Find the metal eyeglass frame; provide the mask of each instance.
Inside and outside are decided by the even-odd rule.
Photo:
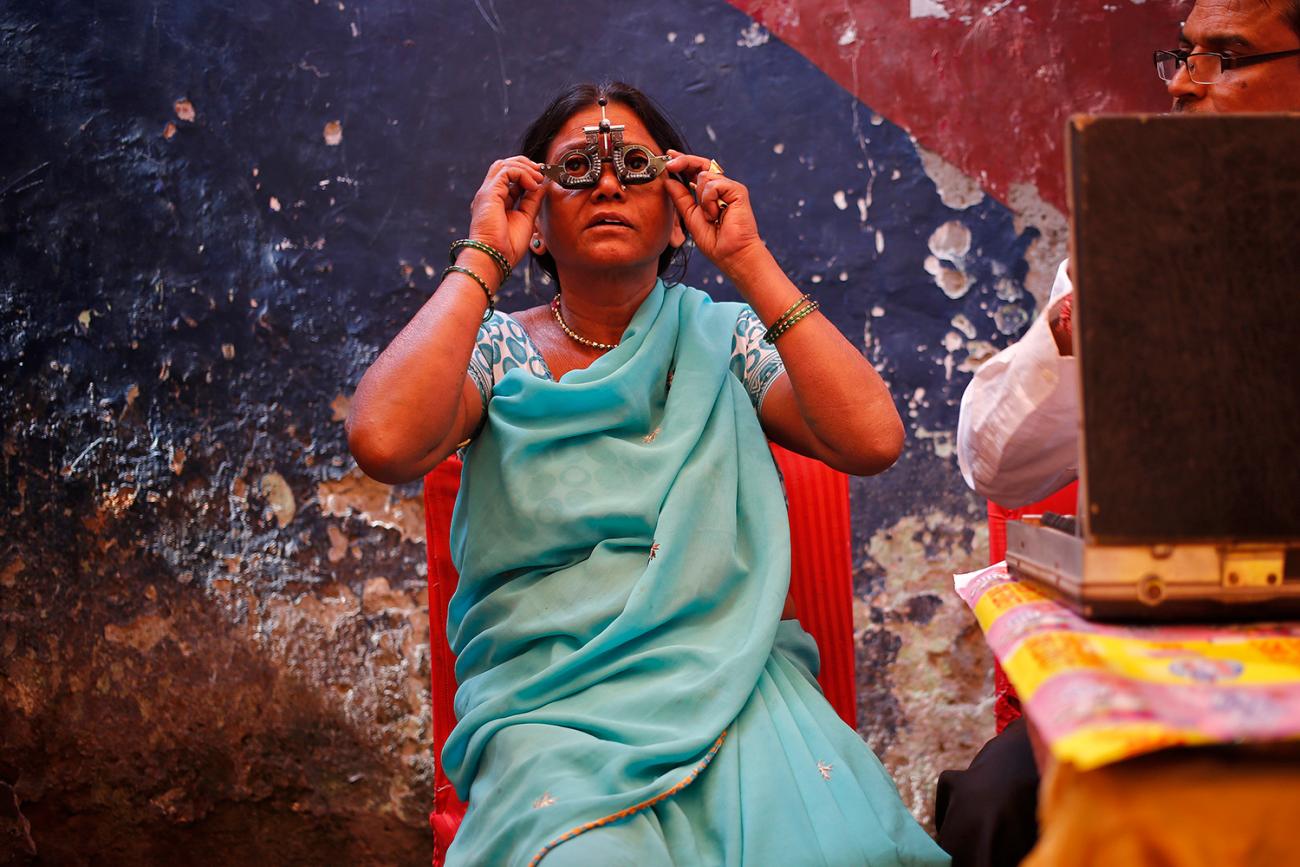
[[[667,155],[656,155],[644,145],[624,144],[625,125],[612,125],[606,115],[607,98],[601,96],[598,101],[602,116],[598,125],[583,127],[584,145],[579,149],[572,149],[563,153],[556,164],[543,164],[540,169],[543,175],[569,190],[596,187],[605,163],[612,163],[617,178],[622,186],[648,183],[662,173],[670,159]],[[645,167],[638,170],[628,167],[628,157],[638,153],[646,162]],[[578,175],[568,169],[568,163],[576,158],[586,163],[586,171]],[[602,150],[610,156],[601,156]]]
[[[1153,60],[1158,77],[1163,81],[1169,82],[1176,78],[1179,67],[1186,67],[1193,83],[1205,85],[1217,83],[1225,72],[1230,70],[1290,57],[1300,56],[1300,48],[1282,51],[1243,56],[1233,56],[1215,52],[1194,52],[1183,49],[1167,50],[1158,50],[1153,52]],[[1209,80],[1198,80],[1187,61],[1192,58],[1211,56],[1219,59],[1219,72]],[[1175,62],[1173,74],[1167,79],[1161,72],[1162,62],[1170,59]]]
[[[542,174],[567,189],[591,188],[597,185],[604,163],[612,163],[617,177],[621,184],[628,185],[644,184],[653,180],[663,172],[670,159],[667,155],[655,155],[646,146],[623,143],[623,126],[602,124],[603,129],[595,127],[583,127],[588,139],[584,148],[567,151],[560,156],[557,164],[545,164],[541,166]],[[587,168],[581,175],[572,173],[567,167],[572,159],[583,159]],[[629,157],[638,153],[645,161],[645,167],[639,170],[628,167]],[[598,137],[608,136],[608,152],[612,155],[601,157]]]

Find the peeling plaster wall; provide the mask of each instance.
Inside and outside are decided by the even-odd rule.
[[[85,863],[427,863],[431,849],[424,817],[432,801],[423,522],[418,486],[390,488],[361,477],[347,454],[341,426],[358,376],[434,287],[448,241],[465,234],[469,200],[491,160],[508,154],[530,116],[566,81],[615,75],[640,84],[663,102],[694,143],[750,185],[768,245],[888,380],[910,431],[906,455],[887,475],[852,483],[861,731],[889,766],[914,813],[928,822],[937,770],[962,765],[991,732],[989,654],[949,579],[986,558],[983,509],[956,475],[953,436],[957,403],[972,368],[1021,332],[1044,297],[1065,239],[1052,136],[1030,122],[1032,106],[974,139],[961,124],[1039,89],[1020,71],[952,87],[953,70],[936,75],[928,39],[957,25],[958,58],[1015,17],[1014,44],[1052,81],[1064,81],[1100,31],[1118,45],[1163,43],[1178,17],[1163,2],[1078,14],[1078,32],[1034,2],[982,18],[951,0],[915,0],[902,24],[872,4],[663,2],[585,19],[580,36],[545,4],[311,0],[157,5],[137,1],[60,9],[24,0],[0,8],[0,359],[3,534],[0,545],[0,862]],[[522,274],[505,289],[508,310],[539,303],[547,287]],[[1102,100],[1110,74],[1086,84],[1106,107],[1139,103],[1138,84]],[[696,256],[689,282],[734,298],[712,267]],[[893,33],[894,59],[863,67],[864,49]]]
[[[1017,184],[1029,184],[1058,210],[1065,206],[1062,131],[1066,117],[1073,112],[1159,111],[1171,104],[1151,65],[1152,48],[1175,43],[1178,26],[1193,6],[1191,0],[1121,0],[1098,4],[1063,3],[1058,0],[911,0],[910,4],[854,0],[731,0],[737,6],[804,55],[847,90],[914,134],[922,143],[1005,201]]]

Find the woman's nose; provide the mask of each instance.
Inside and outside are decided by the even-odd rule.
[[[602,161],[601,170],[593,194],[598,198],[604,198],[623,199],[626,188],[616,174],[612,160],[606,162]]]

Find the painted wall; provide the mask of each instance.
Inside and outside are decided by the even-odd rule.
[[[1054,2],[739,0],[600,7],[490,0],[453,4],[387,0],[240,0],[222,5],[124,2],[60,7],[20,0],[0,8],[0,363],[3,524],[0,553],[0,849],[12,861],[155,863],[183,852],[192,862],[425,863],[431,851],[424,818],[431,801],[423,527],[417,486],[390,488],[363,479],[347,454],[341,425],[359,375],[435,286],[448,241],[465,235],[471,193],[550,95],[570,80],[620,76],[655,94],[703,152],[750,186],[768,245],[887,378],[910,428],[907,452],[891,472],[853,483],[861,731],[889,766],[914,813],[927,820],[937,770],[962,765],[991,732],[989,656],[949,577],[985,558],[983,508],[960,482],[952,449],[957,403],[972,368],[1022,331],[1044,297],[1065,244],[1059,132],[1069,110],[1161,109],[1148,51],[1172,41],[1180,7],[1165,0],[1122,0],[1084,10]],[[509,310],[546,300],[546,286],[518,276],[506,291]],[[735,297],[697,255],[690,282]]]

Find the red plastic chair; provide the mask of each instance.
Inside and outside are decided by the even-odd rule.
[[[856,729],[857,715],[851,579],[851,538],[847,476],[820,463],[773,445],[773,453],[784,478],[789,504],[792,552],[791,592],[801,625],[815,638],[821,656],[820,684],[830,704],[847,724]],[[448,645],[446,626],[448,605],[459,578],[450,560],[449,533],[451,516],[460,481],[461,461],[453,457],[436,467],[423,481],[428,557],[433,745],[436,762],[434,808],[429,818],[435,839],[433,865],[439,867],[466,811],[441,768],[441,751],[454,724],[455,658]]]
[[[990,500],[986,501],[988,508],[990,565],[1004,560],[1006,555],[1006,524],[1008,520],[1017,520],[1026,514],[1039,514],[1047,510],[1064,515],[1074,515],[1077,507],[1077,482],[1073,482],[1040,502],[1016,509],[1007,509]],[[995,709],[996,730],[999,734],[1012,722],[1022,715],[1020,700],[1000,665],[995,659]]]

